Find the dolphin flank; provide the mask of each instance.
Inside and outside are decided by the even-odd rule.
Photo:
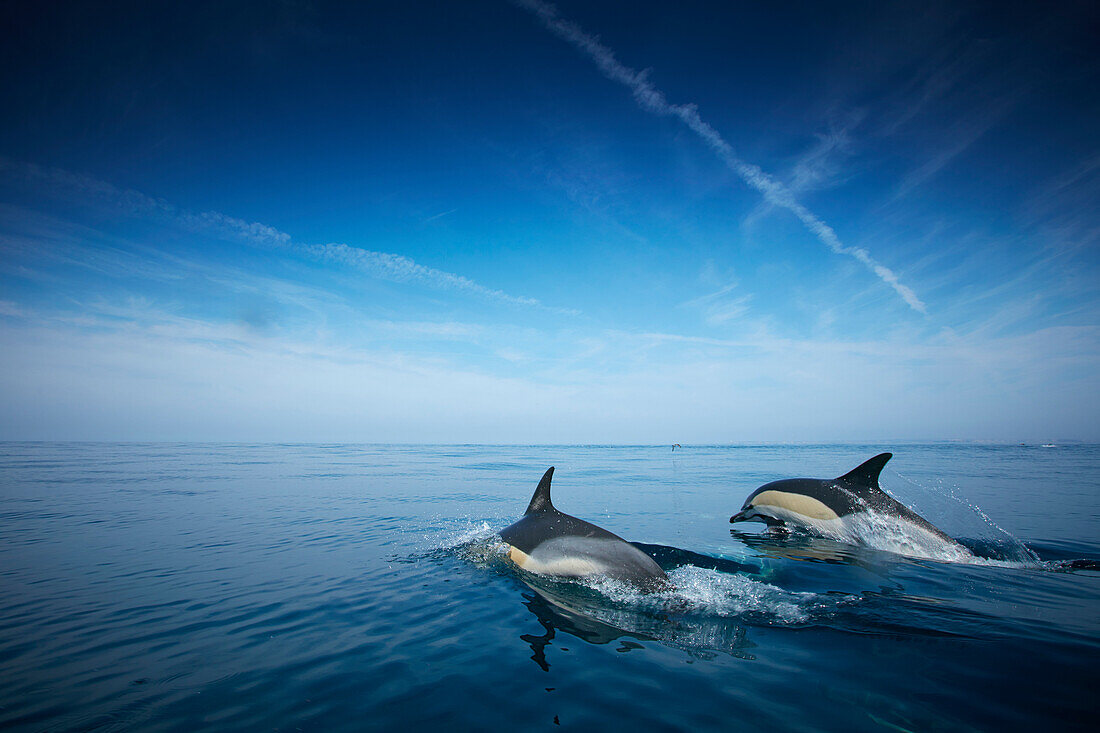
[[[554,468],[550,467],[544,474],[523,517],[498,533],[508,547],[508,558],[521,568],[535,574],[577,578],[600,576],[631,584],[645,590],[657,590],[669,585],[668,577],[652,558],[618,536],[593,524],[558,511],[551,502],[550,487]]]
[[[762,486],[748,496],[739,512],[730,518],[731,523],[742,521],[760,521],[772,526],[801,526],[827,536],[849,539],[859,537],[853,530],[853,520],[861,516],[877,514],[903,523],[912,531],[933,541],[958,546],[955,540],[882,490],[878,483],[879,475],[892,454],[882,452],[846,474],[831,480],[800,478],[775,481]]]

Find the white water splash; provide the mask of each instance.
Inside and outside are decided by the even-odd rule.
[[[678,613],[726,618],[734,618],[749,615],[781,624],[799,624],[807,622],[809,617],[805,607],[816,599],[816,594],[791,592],[740,574],[732,574],[688,565],[671,570],[668,575],[672,585],[671,589],[655,592],[643,592],[633,586],[603,577],[598,577],[577,581],[594,589],[614,603],[640,610],[657,611],[673,609]]]
[[[438,549],[454,548],[473,543],[478,540],[487,540],[496,536],[496,530],[486,522],[483,521],[478,524],[458,529],[453,537],[444,537]]]
[[[674,588],[664,594],[667,600],[683,602],[689,609],[724,617],[736,617],[751,613],[762,615],[783,624],[800,624],[808,622],[810,608],[819,604],[820,598],[814,593],[788,591],[741,574],[732,574],[686,564],[669,572],[669,576]]]
[[[1025,545],[1022,541],[996,523],[978,506],[956,493],[955,487],[940,484],[935,488],[924,485],[899,473],[895,472],[897,476],[920,491],[949,504],[964,507],[967,511],[960,512],[964,516],[973,517],[982,526],[984,533],[998,539],[998,544],[1006,545],[1010,551],[1011,557],[1003,561],[971,555],[976,564],[1002,564],[1008,566],[1038,567],[1046,565],[1037,554]]]
[[[868,510],[855,513],[845,518],[845,536],[837,538],[874,549],[906,556],[948,562],[969,563],[980,559],[958,542],[946,540],[905,519]]]
[[[1017,540],[1009,535],[1018,551],[1015,558],[1005,559],[987,557],[976,554],[962,543],[946,540],[907,520],[867,509],[847,516],[828,525],[823,521],[810,526],[798,526],[791,529],[792,533],[821,538],[910,558],[937,562],[1020,569],[1060,569],[1061,564],[1044,561]]]
[[[453,553],[479,567],[487,567],[505,559],[505,545],[500,539],[495,528],[485,521],[476,522],[472,521],[445,531],[439,535],[429,535],[424,538],[429,551]]]

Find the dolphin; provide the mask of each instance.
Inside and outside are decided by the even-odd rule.
[[[819,534],[841,539],[858,541],[860,536],[858,522],[872,513],[894,520],[895,525],[903,523],[913,535],[928,544],[948,543],[955,548],[960,547],[955,540],[882,490],[878,485],[879,474],[893,454],[887,452],[877,455],[844,475],[830,480],[799,478],[775,481],[762,486],[748,496],[739,512],[730,518],[731,523],[742,521],[761,521],[770,526],[797,526],[810,529]]]
[[[633,585],[645,591],[659,590],[670,585],[666,574],[653,559],[615,534],[582,520],[558,511],[551,502],[550,489],[554,468],[550,467],[544,474],[522,518],[498,533],[507,546],[509,559],[522,569],[536,574],[574,578],[602,576]]]

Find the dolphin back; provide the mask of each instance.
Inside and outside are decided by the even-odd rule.
[[[943,540],[954,543],[955,540],[904,504],[896,500],[880,488],[878,480],[882,469],[893,455],[887,451],[870,459],[843,476],[836,479],[836,483],[853,492],[867,508],[901,517],[923,528]]]
[[[528,553],[547,539],[556,536],[570,536],[622,540],[606,530],[582,520],[560,512],[552,505],[550,489],[555,467],[550,467],[544,474],[538,485],[522,518],[499,532],[502,539],[510,545]]]
[[[537,487],[525,512],[525,516],[545,510],[553,510],[554,508],[551,501],[550,490],[554,468],[552,465],[544,474]]]
[[[854,469],[830,482],[822,482],[839,490],[851,498],[852,504],[849,511],[872,510],[896,514],[909,518],[909,515],[918,516],[880,488],[879,477],[886,463],[892,458],[892,454],[887,452],[875,456]]]
[[[823,483],[839,490],[849,498],[850,505],[844,508],[849,512],[867,509],[904,514],[908,509],[888,495],[879,485],[879,477],[885,465],[892,457],[892,453],[886,452],[873,457],[842,476]],[[903,512],[897,508],[902,506]]]
[[[515,523],[499,531],[500,537],[508,544],[530,554],[541,544],[554,537],[571,537],[618,540],[625,544],[625,540],[602,528],[580,519],[563,513],[551,507],[550,509],[527,514]]]
[[[879,488],[879,477],[885,465],[892,457],[892,453],[886,452],[875,456],[836,480],[857,487],[864,487]]]

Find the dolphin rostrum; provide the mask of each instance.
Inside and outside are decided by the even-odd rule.
[[[576,578],[602,576],[633,585],[645,590],[657,590],[670,585],[667,576],[652,558],[618,536],[590,523],[558,511],[551,502],[550,489],[554,468],[550,467],[544,474],[523,517],[498,533],[508,547],[508,557],[520,568],[536,574]]]
[[[878,484],[879,475],[892,454],[882,452],[846,474],[831,480],[800,478],[775,481],[762,486],[748,496],[739,512],[730,518],[731,523],[742,521],[761,521],[771,526],[798,526],[810,529],[826,536],[858,541],[859,533],[855,525],[859,518],[874,515],[903,522],[924,539],[958,545],[955,540],[883,491]]]

